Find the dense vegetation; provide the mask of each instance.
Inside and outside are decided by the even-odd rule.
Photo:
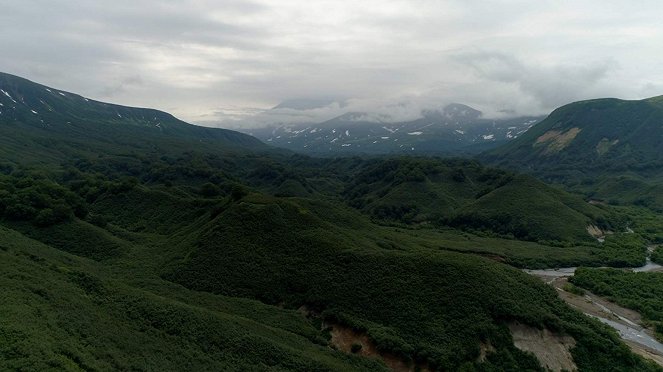
[[[385,370],[374,360],[348,356],[325,347],[326,339],[310,322],[294,311],[264,305],[258,302],[192,292],[149,277],[139,286],[128,283],[110,270],[96,263],[63,253],[4,227],[0,228],[0,284],[4,290],[0,307],[0,370],[179,370],[183,369],[206,370],[260,370],[268,368],[298,370]]]
[[[575,197],[527,177],[484,167],[472,161],[410,158],[382,159],[315,159],[269,150],[231,132],[199,131],[176,123],[171,134],[126,118],[142,111],[104,111],[105,106],[66,94],[72,101],[48,101],[54,112],[50,126],[21,120],[20,115],[0,123],[0,153],[0,283],[4,291],[0,307],[0,369],[67,370],[266,370],[385,370],[381,360],[344,354],[333,349],[324,325],[340,324],[366,335],[379,349],[409,363],[450,370],[541,370],[535,357],[514,347],[508,325],[515,321],[575,338],[576,345],[570,352],[582,370],[657,370],[630,352],[611,329],[565,306],[552,289],[514,267],[545,267],[581,263],[589,265],[632,264],[645,258],[640,234],[610,236],[602,246],[585,234],[588,223],[618,230],[631,218],[606,206],[590,206]],[[48,90],[14,79],[4,89],[24,105]],[[486,213],[482,224],[457,223],[458,216],[480,203],[473,213]],[[531,202],[510,206],[490,196],[500,192],[530,198]],[[529,215],[535,222],[525,236],[508,223]],[[535,214],[537,198],[545,198],[545,214]],[[413,212],[391,208],[405,202],[414,204]],[[481,344],[493,348],[481,362]],[[67,126],[66,119],[78,118],[78,125]],[[511,218],[492,222],[501,212]]]
[[[663,249],[657,248],[659,249],[655,249],[651,254],[651,260],[659,264],[663,264]]]
[[[639,273],[614,269],[600,269],[580,268],[570,280],[576,285],[590,290],[595,293],[605,296],[609,299],[623,306],[636,310],[643,315],[645,320],[654,325],[659,338],[663,339],[663,273],[655,272]]]

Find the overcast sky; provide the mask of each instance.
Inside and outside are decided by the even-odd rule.
[[[497,113],[540,114],[574,100],[609,96],[633,99],[663,94],[663,1],[560,0],[484,1],[297,0],[189,0],[185,1],[153,0],[3,0],[0,15],[0,70],[102,101],[162,109],[190,122],[224,126],[251,125],[284,117],[289,119],[298,112],[286,109],[264,112],[284,100],[305,98],[338,102],[301,114],[311,120],[351,110],[377,111],[400,119],[418,115],[422,108],[435,108],[451,102],[465,103],[492,115]]]

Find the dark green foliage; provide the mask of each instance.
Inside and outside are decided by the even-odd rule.
[[[297,312],[264,305],[254,301],[202,295],[161,284],[151,291],[132,287],[114,279],[108,279],[109,270],[43,245],[4,227],[0,227],[0,244],[9,248],[0,251],[0,285],[3,289],[3,300],[0,305],[0,370],[261,370],[268,368],[283,370],[386,370],[378,361],[344,355],[312,342],[320,333]]]
[[[208,182],[202,185],[200,189],[200,193],[202,196],[209,197],[213,197],[217,196],[221,193],[221,189],[217,186],[212,183]]]
[[[245,187],[239,184],[234,184],[231,189],[231,198],[233,201],[237,201],[241,199],[248,194],[248,192]]]
[[[38,174],[27,173],[8,176],[0,176],[0,217],[16,221],[30,221],[41,227],[53,225],[70,220],[75,216],[83,219],[88,213],[85,201],[73,192],[53,181]]]
[[[659,248],[654,250],[651,255],[651,260],[657,263],[662,264],[663,264],[663,249]]]

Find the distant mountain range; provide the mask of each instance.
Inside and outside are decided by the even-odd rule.
[[[445,155],[474,154],[497,146],[520,136],[533,125],[545,117],[539,116],[529,116],[506,119],[484,119],[480,111],[461,104],[451,104],[440,110],[424,111],[419,119],[401,122],[395,122],[379,115],[367,112],[349,112],[327,121],[314,124],[280,124],[246,131],[267,143],[279,147],[314,155],[349,154],[437,154]],[[298,101],[281,103],[276,108],[286,107],[295,109],[321,103],[317,101]]]

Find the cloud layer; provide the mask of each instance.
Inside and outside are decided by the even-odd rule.
[[[93,98],[129,105],[154,107],[165,110],[191,122],[226,126],[253,126],[276,120],[316,121],[347,111],[373,111],[400,118],[418,115],[422,109],[436,108],[453,101],[472,105],[490,115],[507,113],[540,114],[573,100],[609,96],[631,99],[663,94],[663,25],[660,21],[663,7],[659,1],[628,2],[587,0],[578,2],[508,0],[500,1],[446,1],[414,0],[392,1],[209,0],[111,1],[38,0],[8,2],[0,13],[0,70]],[[333,96],[336,102],[309,110],[268,109],[287,99],[325,100]]]

